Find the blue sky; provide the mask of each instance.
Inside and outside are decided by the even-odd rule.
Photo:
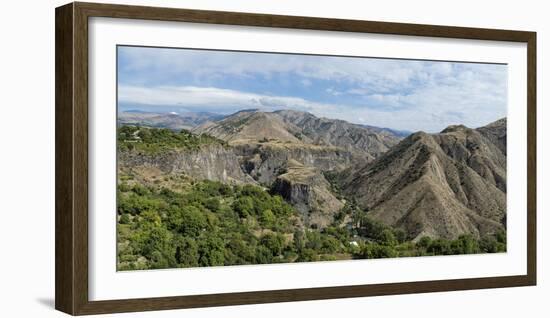
[[[118,92],[120,109],[125,110],[136,108],[151,111],[173,111],[177,112],[206,111],[227,114],[244,109],[256,108],[267,111],[282,109],[292,109],[310,112],[317,116],[342,119],[350,122],[402,130],[436,132],[452,124],[464,124],[470,127],[478,127],[506,116],[507,94],[507,65],[428,61],[283,54],[134,47],[119,46],[118,51]]]

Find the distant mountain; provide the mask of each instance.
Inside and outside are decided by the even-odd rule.
[[[194,129],[195,132],[206,133],[233,144],[253,142],[257,142],[265,139],[267,140],[271,139],[286,142],[301,143],[299,136],[300,128],[285,122],[281,117],[274,113],[261,112],[254,110],[248,111],[240,111],[224,118],[218,122],[208,123],[199,126]]]
[[[131,113],[152,113],[150,112],[138,109],[129,109],[131,110],[126,110],[122,112]]]
[[[461,125],[450,126],[438,134],[414,133],[375,160],[359,168],[349,170],[343,186],[344,193],[357,199],[358,204],[367,210],[368,215],[388,225],[403,229],[412,238],[419,238],[423,236],[438,237],[450,239],[466,233],[479,237],[505,229],[506,201],[506,157],[505,140],[505,119],[477,129],[471,129]]]
[[[194,132],[206,133],[234,144],[251,143],[257,143],[261,141],[277,140],[283,142],[333,147],[359,154],[371,159],[376,157],[398,143],[402,138],[387,130],[375,128],[369,128],[339,120],[323,118],[319,118],[309,113],[290,110],[283,110],[272,112],[263,112],[256,110],[244,110],[231,115],[215,123],[206,123],[195,128]]]
[[[140,110],[130,110],[128,111],[123,111],[118,113],[118,123],[124,125],[136,125],[160,128],[166,128],[174,130],[179,130],[183,129],[190,130],[197,126],[209,121],[215,121],[223,118],[223,115],[206,112],[197,112],[177,113],[173,112],[169,113],[160,113],[148,112]]]
[[[406,130],[399,130],[388,128],[382,128],[374,126],[368,125],[360,125],[362,126],[373,130],[377,132],[384,132],[384,131],[399,137],[405,138],[406,137],[413,133],[413,132]]]

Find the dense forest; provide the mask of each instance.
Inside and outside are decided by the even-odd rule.
[[[146,154],[156,154],[169,151],[186,150],[198,149],[202,145],[218,143],[217,144],[225,145],[227,144],[223,141],[206,134],[195,135],[186,130],[181,130],[177,132],[167,129],[143,128],[136,126],[127,125],[118,128],[117,143],[119,152],[134,150]]]

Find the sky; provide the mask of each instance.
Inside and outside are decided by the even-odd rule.
[[[462,124],[473,128],[482,126],[506,116],[507,110],[507,65],[491,64],[333,56],[182,49],[118,46],[118,102],[120,110],[137,109],[154,112],[158,111],[179,113],[201,111],[228,114],[244,109],[256,109],[267,111],[286,109],[306,111],[320,117],[345,120],[354,123],[411,131],[439,132],[451,124]]]

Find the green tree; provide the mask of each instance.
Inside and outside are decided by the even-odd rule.
[[[256,249],[256,263],[259,264],[267,264],[272,263],[273,257],[273,253],[270,249],[263,245],[259,245]]]
[[[225,255],[225,249],[223,240],[215,234],[211,234],[204,237],[199,238],[198,250],[199,254],[199,266],[215,266],[224,265]]]
[[[263,227],[269,228],[273,227],[276,222],[276,218],[274,214],[270,209],[266,209],[261,213],[260,220],[261,223]]]
[[[318,251],[322,249],[323,243],[321,237],[321,233],[318,231],[311,230],[307,232],[306,233],[306,237],[307,241],[306,242],[306,247],[313,250]]]
[[[493,236],[486,236],[481,239],[480,244],[480,248],[483,252],[490,253],[496,253],[505,252],[506,250],[506,244],[502,243],[501,243]]]
[[[199,265],[199,256],[198,245],[194,239],[187,237],[178,236],[174,241],[175,251],[175,259],[180,267],[195,267]]]
[[[379,236],[379,239],[382,245],[390,246],[392,247],[396,245],[397,245],[398,242],[394,235],[393,231],[389,229],[383,229]]]
[[[172,234],[165,228],[157,224],[152,223],[142,226],[141,230],[135,233],[134,246],[140,254],[147,258],[150,262],[150,268],[156,268],[154,269],[172,267],[176,266],[175,255],[175,251],[172,242]]]
[[[315,250],[314,250],[310,248],[305,248],[300,252],[298,257],[296,260],[296,262],[309,262],[316,261],[318,260],[318,256]]]
[[[247,240],[248,239],[239,235],[235,235],[226,245],[226,257],[225,261],[227,265],[238,264],[249,264],[255,262],[256,254],[254,243]],[[230,253],[231,251],[232,259],[228,259],[227,254],[228,250]]]
[[[270,233],[269,234],[265,234],[261,239],[261,244],[271,251],[272,255],[275,256],[281,255],[285,246],[285,240],[284,236],[278,233],[274,234]]]
[[[333,237],[329,235],[322,235],[321,239],[322,241],[322,247],[321,249],[322,253],[329,254],[335,253],[339,250],[341,245],[340,241]]]
[[[382,233],[389,228],[380,222],[372,219],[364,214],[362,211],[359,217],[359,223],[360,233],[365,236],[377,240],[383,240]]]
[[[254,214],[254,209],[253,200],[248,196],[244,196],[246,197],[241,197],[234,201],[233,206],[233,210],[238,213],[238,214],[241,218],[245,218],[249,216]]]
[[[207,219],[204,213],[198,208],[194,206],[185,206],[187,207],[182,207],[172,212],[169,217],[170,222],[177,232],[185,236],[194,237],[198,237],[201,232],[206,229],[208,224]]]
[[[394,229],[394,235],[397,240],[399,244],[405,243],[407,240],[407,236],[404,230],[400,229],[396,229],[395,231]]]
[[[501,243],[506,244],[507,238],[506,231],[500,230],[495,233],[495,237],[497,241],[497,242]]]
[[[453,248],[453,254],[472,254],[477,253],[479,252],[479,248],[477,240],[471,235],[461,235],[458,239],[452,242],[451,244]]]
[[[436,239],[431,242],[427,249],[428,252],[434,255],[449,255],[453,254],[450,241],[443,239]]]
[[[129,224],[131,222],[129,214],[125,213],[123,214],[122,214],[119,220],[119,223],[122,224]]]
[[[391,246],[386,245],[382,245],[373,242],[369,242],[362,247],[361,254],[363,258],[373,259],[378,258],[391,258],[399,256],[396,250]]]
[[[214,197],[215,198],[210,198],[206,200],[205,205],[205,207],[211,211],[216,213],[219,212],[219,211],[221,207],[220,201],[219,199]]]
[[[422,248],[427,249],[431,243],[432,241],[432,239],[431,238],[427,236],[422,236],[424,237],[421,237],[419,241],[418,241],[416,245]]]

